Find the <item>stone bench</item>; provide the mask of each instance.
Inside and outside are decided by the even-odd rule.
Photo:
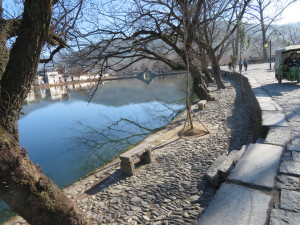
[[[203,110],[204,109],[207,102],[206,100],[202,100],[197,103],[198,107],[199,110]]]
[[[119,157],[121,161],[121,172],[130,176],[135,175],[135,164],[140,162],[145,163],[151,163],[152,159],[151,148],[152,150],[153,146],[147,142],[142,142],[144,143],[140,144],[139,145],[120,155]]]

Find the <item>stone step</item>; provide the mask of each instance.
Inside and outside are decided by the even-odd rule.
[[[219,156],[208,170],[205,175],[205,178],[214,186],[219,187],[222,181],[223,182],[224,182],[245,151],[246,147],[246,145],[245,145],[239,150],[233,150],[227,155],[223,155]]]
[[[232,172],[228,178],[228,180],[245,184],[250,185],[272,189],[274,185],[277,170],[279,166],[280,161],[283,150],[283,147],[279,146],[276,146],[268,144],[261,144],[255,143],[257,144],[250,144]]]
[[[268,206],[271,199],[271,196],[263,192],[242,186],[227,183],[223,183],[208,207],[199,219],[196,225],[241,225],[245,224],[258,225],[263,225],[266,223],[267,217]]]

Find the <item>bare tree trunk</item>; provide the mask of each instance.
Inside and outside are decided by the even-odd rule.
[[[210,73],[207,68],[202,68],[201,71],[204,75],[208,83],[213,83],[214,81],[210,74]]]
[[[267,48],[265,48],[264,44],[267,43],[266,36],[266,32],[264,23],[262,22],[261,26],[262,36],[262,43],[263,53],[263,57],[264,61],[266,61],[268,57],[267,56]]]
[[[3,11],[2,0],[0,0],[0,19],[2,19],[3,15]]]
[[[0,83],[1,86],[0,93],[0,196],[10,208],[24,218],[32,225],[39,225],[43,224],[52,225],[80,225],[85,223],[83,217],[79,212],[74,203],[63,194],[61,190],[42,173],[40,169],[31,162],[27,156],[26,151],[20,148],[17,123],[23,102],[27,95],[36,73],[41,50],[48,36],[53,4],[56,0],[26,0],[24,4],[24,11],[22,21],[20,25],[17,39],[10,52],[8,61],[4,60],[0,58],[1,65],[4,65],[4,71]],[[4,41],[3,31],[0,31],[0,41]]]
[[[209,52],[210,57],[212,62],[212,66],[213,74],[215,80],[218,88],[221,89],[226,88],[222,81],[221,77],[221,73],[220,68],[219,61],[215,55],[214,52]]]
[[[191,66],[190,68],[192,79],[193,77],[193,89],[197,96],[198,97],[205,100],[212,101],[216,99],[210,95],[205,83],[203,80],[202,76],[203,76],[199,70],[194,66]]]
[[[78,225],[83,224],[82,216],[77,209],[74,203],[63,194],[54,183],[44,176],[39,167],[34,165],[27,156],[25,149],[21,149],[17,140],[3,129],[2,129],[1,134],[0,149],[1,147],[0,162],[0,196],[9,206],[12,210],[21,216],[32,225],[39,225],[43,224],[52,225]]]
[[[204,49],[200,49],[201,56],[199,57],[201,64],[201,73],[203,73],[205,77],[207,83],[213,83],[214,81],[210,74],[210,72],[208,70],[208,64],[207,55],[204,55]]]

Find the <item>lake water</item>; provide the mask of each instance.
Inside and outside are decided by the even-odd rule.
[[[60,187],[67,186],[121,153],[128,147],[145,138],[151,129],[163,126],[170,122],[179,110],[184,109],[185,85],[185,75],[180,74],[176,75],[155,77],[151,82],[135,79],[108,81],[102,84],[88,103],[89,96],[94,89],[92,83],[72,85],[64,87],[54,87],[47,89],[32,90],[24,104],[22,116],[19,121],[20,139],[21,145],[25,147],[31,160],[42,168],[43,172],[53,180]],[[4,221],[12,212],[0,202],[0,223]]]

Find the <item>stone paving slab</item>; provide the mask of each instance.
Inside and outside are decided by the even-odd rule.
[[[291,135],[291,128],[289,127],[280,127],[274,126],[269,129],[265,142],[266,144],[270,144],[284,146],[290,141]]]
[[[299,112],[288,112],[290,113],[286,113],[286,117],[288,121],[293,122],[300,122],[300,117]]]
[[[262,126],[280,126],[287,127],[289,126],[284,114],[280,111],[263,111],[262,114]]]
[[[250,144],[242,157],[230,175],[229,180],[245,183],[251,185],[259,186],[272,189],[274,185],[275,178],[283,150],[283,147],[266,144],[259,144]]]
[[[299,225],[300,223],[300,213],[296,213],[285,211],[287,210],[273,209],[271,212],[270,221],[269,225]]]
[[[294,131],[296,131],[300,132],[300,122],[290,122],[291,129]]]
[[[264,225],[267,219],[267,212],[269,203],[272,197],[262,192],[245,187],[233,184],[223,183],[214,198],[205,212],[200,218],[197,225],[240,225],[244,224],[259,225]]]
[[[273,100],[272,104],[275,106],[278,111],[283,111],[282,107],[274,100]]]
[[[272,103],[270,100],[269,102],[263,101],[258,101],[259,103],[259,105],[262,111],[269,111],[273,110],[276,111],[277,109]]]
[[[298,136],[296,136],[296,138],[295,136],[287,146],[287,150],[292,151],[300,151],[300,137]]]
[[[293,175],[300,175],[300,162],[290,161],[285,161],[281,163],[280,168],[280,172],[283,173]]]
[[[292,157],[293,161],[298,162],[300,162],[300,152],[292,151]]]
[[[277,186],[279,189],[296,190],[300,191],[300,178],[288,175],[283,175],[281,174],[277,176]]]
[[[300,212],[300,192],[291,190],[287,190],[283,189],[281,190],[280,203],[280,208],[283,209],[289,210],[295,212]]]

